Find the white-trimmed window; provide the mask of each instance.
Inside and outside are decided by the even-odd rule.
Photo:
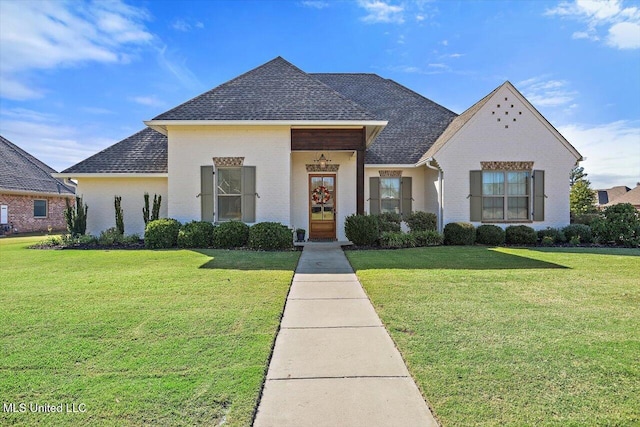
[[[512,221],[529,220],[530,200],[530,177],[531,175],[529,171],[482,171],[482,221]]]
[[[36,218],[46,218],[48,214],[48,204],[46,199],[37,199],[35,200],[34,201],[34,208],[33,212],[34,212],[33,216]]]
[[[386,178],[380,177],[380,213],[391,213],[400,214],[401,210],[401,179],[398,177]]]
[[[217,169],[217,191],[218,221],[242,220],[242,167],[224,167]]]

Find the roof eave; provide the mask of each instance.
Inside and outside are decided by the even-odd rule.
[[[75,197],[75,193],[63,192],[50,192],[46,191],[26,190],[14,189],[0,188],[0,193],[6,194],[17,195],[31,196],[54,197]]]
[[[52,174],[55,178],[79,179],[77,178],[168,178],[168,173],[151,173],[121,172],[117,172],[111,173],[107,172],[95,173],[84,173],[64,172]]]

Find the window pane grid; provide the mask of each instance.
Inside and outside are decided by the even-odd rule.
[[[513,171],[505,172],[483,171],[482,176],[482,219],[490,221],[504,220],[508,220],[512,221],[529,219],[529,199],[530,173],[527,171]]]
[[[230,168],[218,168],[216,173],[217,179],[217,215],[219,221],[242,220],[242,169],[238,167]]]
[[[400,178],[380,178],[380,213],[400,213],[400,203],[401,205],[400,196],[401,192],[400,189]]]

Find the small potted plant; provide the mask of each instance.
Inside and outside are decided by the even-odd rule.
[[[296,233],[296,241],[299,242],[304,242],[305,240],[305,236],[306,230],[301,228],[297,228],[295,231]]]

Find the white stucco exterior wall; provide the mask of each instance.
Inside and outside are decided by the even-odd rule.
[[[110,178],[78,178],[78,185],[76,194],[83,197],[83,202],[88,206],[87,221],[87,233],[97,236],[103,231],[115,226],[115,219],[114,196],[121,196],[125,230],[126,235],[135,234],[144,235],[145,226],[142,213],[144,205],[144,192],[150,193],[150,210],[152,206],[154,194],[162,195],[162,200],[160,212],[160,217],[167,217],[167,178]]]
[[[336,209],[337,213],[336,222],[336,235],[338,240],[346,240],[344,229],[344,221],[345,217],[356,213],[357,206],[356,193],[356,156],[351,152],[324,151],[324,154],[331,160],[330,165],[340,165],[336,175],[337,202]],[[309,175],[323,172],[307,172],[306,164],[314,164],[314,159],[318,158],[318,153],[312,152],[291,152],[291,161],[292,176],[291,185],[291,209],[292,227],[302,228],[307,231],[306,236],[309,237]],[[335,172],[325,172],[332,175]]]
[[[371,212],[369,180],[370,177],[380,177],[380,171],[385,171],[390,170],[397,171],[401,171],[403,177],[412,177],[412,195],[413,199],[412,206],[413,211],[423,211],[437,213],[438,206],[437,189],[437,172],[426,168],[425,166],[413,167],[397,167],[382,165],[365,165],[365,210],[367,213]]]
[[[213,164],[212,157],[244,157],[244,166],[256,166],[256,188],[259,196],[256,200],[256,222],[272,221],[291,226],[290,215],[290,128],[286,126],[248,126],[244,127],[218,126],[197,127],[193,126],[168,127],[168,171],[169,175],[168,190],[169,195],[168,216],[183,222],[201,219],[201,201],[196,197],[200,192],[200,166]]]
[[[576,165],[577,158],[561,141],[547,124],[542,120],[513,92],[506,86],[502,86],[492,97],[434,156],[444,172],[444,224],[457,221],[470,222],[470,203],[467,197],[470,193],[470,184],[469,171],[474,170],[481,170],[481,161],[534,161],[533,170],[545,170],[545,216],[543,222],[523,223],[537,229],[566,226],[569,222],[569,172]],[[503,226],[515,224],[510,222]],[[482,223],[476,222],[476,226]]]

